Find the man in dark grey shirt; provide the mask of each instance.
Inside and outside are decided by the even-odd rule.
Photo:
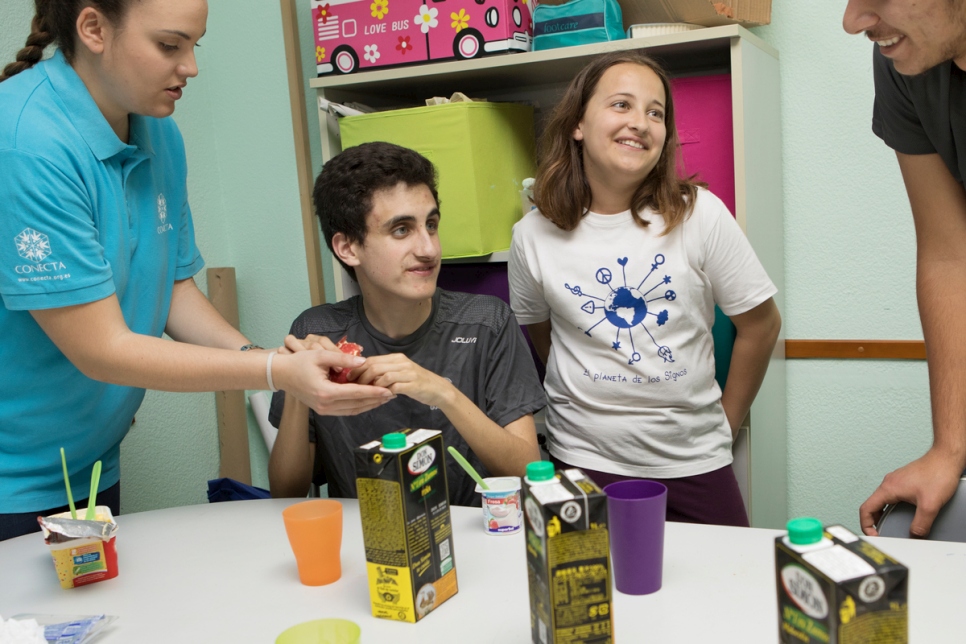
[[[848,33],[864,33],[876,44],[873,62],[876,94],[873,115],[873,131],[895,150],[912,209],[917,235],[917,293],[928,359],[934,435],[933,445],[925,455],[888,475],[860,509],[860,523],[865,534],[876,535],[874,526],[886,504],[906,501],[918,507],[910,529],[914,537],[927,535],[940,509],[952,497],[966,464],[966,225],[966,192],[963,185],[966,157],[966,0],[850,0],[842,23]]]
[[[286,346],[295,351],[317,345],[328,348],[343,337],[363,347],[365,363],[348,373],[348,381],[388,388],[396,397],[381,406],[354,416],[319,416],[282,391],[274,395],[269,419],[280,429],[268,466],[272,496],[305,496],[311,480],[327,480],[331,497],[356,497],[353,449],[390,432],[410,428],[441,429],[446,445],[455,447],[484,475],[522,475],[528,462],[540,459],[532,413],[545,406],[545,396],[521,330],[508,306],[498,298],[444,291],[435,287],[440,265],[439,220],[433,164],[411,150],[386,143],[372,143],[348,149],[326,163],[315,185],[316,210],[329,248],[357,281],[362,294],[344,301],[307,310],[294,321]],[[461,505],[479,504],[474,483],[452,459],[447,459],[450,503]]]

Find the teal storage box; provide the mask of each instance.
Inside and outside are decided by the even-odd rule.
[[[562,4],[539,4],[533,12],[533,50],[539,50],[625,39],[621,7],[616,0],[571,0]]]
[[[520,194],[523,180],[535,175],[535,145],[532,107],[513,103],[459,102],[440,105],[374,113],[340,119],[341,140],[343,149],[369,142],[385,141],[416,150],[434,164],[438,173],[441,217],[439,233],[443,258],[473,257],[506,250],[510,247],[512,225],[521,217]]]

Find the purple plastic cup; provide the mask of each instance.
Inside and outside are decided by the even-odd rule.
[[[663,553],[667,497],[667,487],[659,482],[648,480],[629,480],[612,483],[603,489],[607,496],[608,517],[612,567],[617,590],[625,594],[642,595],[656,592],[662,585]]]

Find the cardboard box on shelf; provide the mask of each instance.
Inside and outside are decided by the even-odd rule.
[[[618,0],[621,5],[626,28],[636,24],[679,22],[708,26],[717,26],[738,23],[748,27],[769,24],[771,19],[771,0]]]

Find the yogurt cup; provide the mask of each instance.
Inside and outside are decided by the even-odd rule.
[[[491,535],[506,535],[520,532],[522,525],[521,482],[519,477],[490,477],[484,479],[490,489],[484,491],[478,484],[475,491],[482,495],[482,500],[484,527],[487,533]]]

